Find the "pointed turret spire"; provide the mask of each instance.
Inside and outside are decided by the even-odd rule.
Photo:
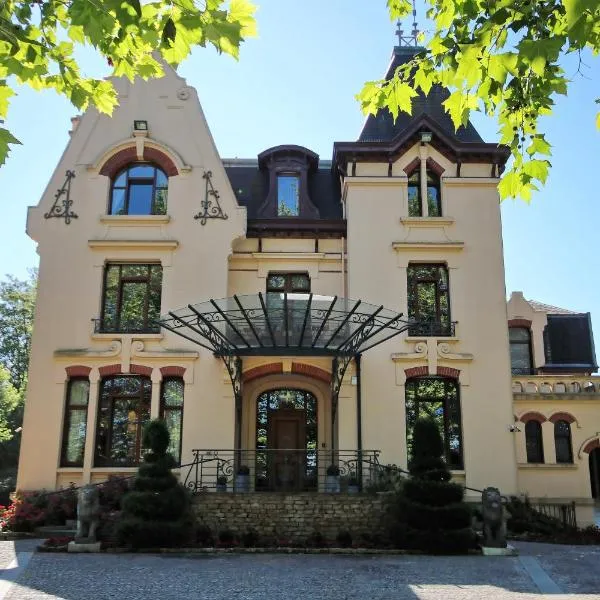
[[[419,33],[417,20],[416,15],[416,9],[415,0],[412,1],[413,8],[412,12],[413,18],[413,26],[412,30],[409,35],[405,35],[404,31],[402,28],[402,22],[398,19],[397,26],[396,35],[398,36],[399,42],[398,47],[414,47],[418,46],[417,38]]]

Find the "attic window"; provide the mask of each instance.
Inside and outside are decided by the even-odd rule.
[[[294,174],[282,174],[277,176],[277,213],[279,217],[299,216],[299,198],[300,178]]]

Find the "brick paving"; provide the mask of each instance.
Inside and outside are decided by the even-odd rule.
[[[5,583],[0,588],[0,600],[106,600],[114,598],[132,600],[236,599],[243,600],[292,600],[309,598],[313,600],[481,600],[531,600],[573,598],[600,598],[600,547],[553,546],[544,544],[519,544],[522,556],[527,556],[561,589],[559,594],[541,594],[534,580],[519,558],[468,556],[464,557],[306,555],[219,555],[197,556],[157,555],[96,555],[30,554],[35,543],[27,542],[0,542],[0,577]],[[15,556],[30,560],[23,569],[17,570],[18,580],[12,584],[9,567]]]

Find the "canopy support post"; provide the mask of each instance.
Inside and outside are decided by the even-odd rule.
[[[235,464],[236,472],[241,463],[242,449],[242,373],[243,365],[242,360],[239,356],[229,354],[221,356],[231,380],[234,397],[235,415],[234,437],[235,451]]]

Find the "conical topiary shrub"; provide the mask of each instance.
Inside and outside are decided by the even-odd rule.
[[[471,508],[463,502],[464,490],[460,484],[450,482],[451,475],[442,457],[443,451],[443,442],[437,425],[433,419],[425,418],[416,421],[413,431],[412,459],[409,468],[411,477],[405,481],[397,504],[395,513],[400,522],[392,533],[397,545],[407,548],[420,550],[431,553],[463,553],[475,546],[475,537],[471,525]]]
[[[193,533],[193,518],[190,507],[190,500],[187,490],[179,484],[171,469],[174,465],[174,459],[166,452],[169,445],[169,433],[164,421],[156,419],[150,422],[145,426],[143,434],[143,446],[149,449],[133,483],[132,490],[123,497],[121,516],[115,528],[116,542],[121,546],[136,548],[176,547],[183,545]]]

